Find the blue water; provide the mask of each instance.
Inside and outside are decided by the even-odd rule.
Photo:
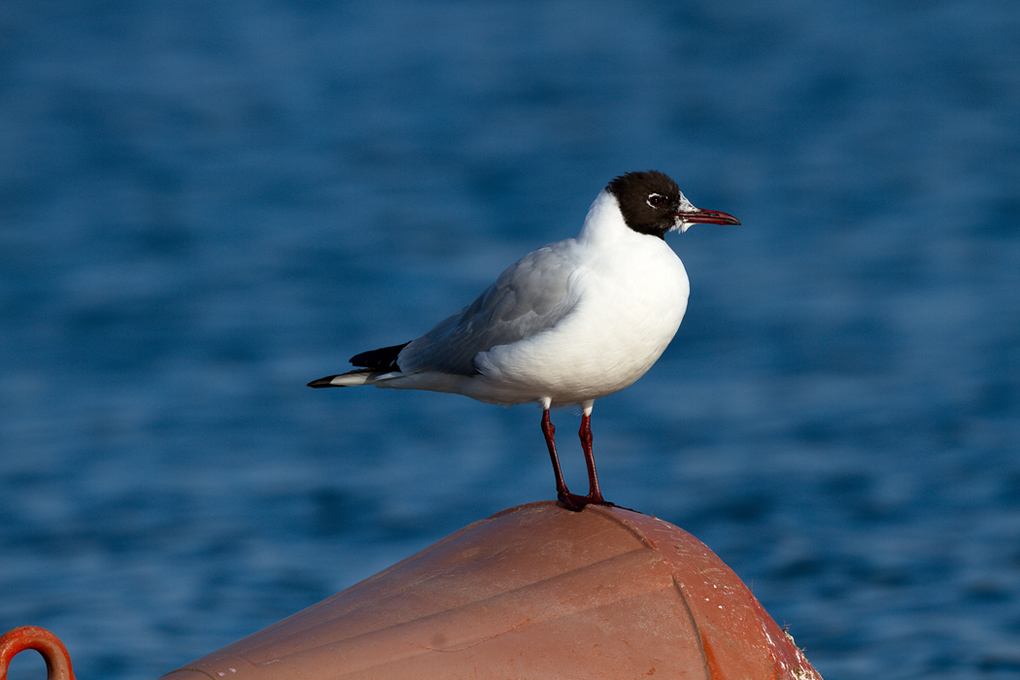
[[[738,573],[826,678],[1003,678],[1020,676],[1020,5],[1013,2],[451,2],[5,2],[0,19],[0,630],[27,623],[49,627],[66,641],[81,679],[155,678],[352,584],[478,518],[554,494],[536,407],[502,409],[450,395],[305,388],[306,381],[341,370],[355,352],[408,340],[470,300],[501,268],[537,246],[574,235],[597,191],[617,173],[655,167],[672,175],[695,204],[738,215],[743,227],[698,226],[671,238],[693,281],[689,312],[672,346],[643,380],[595,405],[594,441],[608,498],[673,522],[699,536]],[[569,483],[584,490],[575,413],[557,412]],[[41,678],[42,661],[18,657],[13,678]]]

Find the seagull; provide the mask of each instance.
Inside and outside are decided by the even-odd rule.
[[[505,405],[537,402],[543,409],[541,426],[553,466],[558,499],[567,509],[580,510],[587,504],[613,505],[604,500],[598,481],[593,452],[590,419],[595,400],[630,386],[650,369],[673,338],[686,311],[690,283],[682,262],[664,240],[666,232],[685,231],[695,223],[740,225],[730,214],[694,207],[670,177],[660,171],[630,172],[614,179],[595,197],[578,236],[539,248],[509,267],[467,307],[437,323],[431,330],[409,342],[360,353],[349,360],[356,369],[307,383],[314,388],[372,385],[383,388],[426,390],[461,394],[483,402]],[[579,405],[581,412],[580,438],[587,469],[590,492],[584,496],[569,493],[560,466],[549,409]]]

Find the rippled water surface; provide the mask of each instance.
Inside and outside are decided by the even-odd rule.
[[[1020,40],[1020,5],[1002,2],[454,2],[11,2],[0,8],[0,627],[31,624],[52,628],[69,645],[79,678],[154,678],[340,590],[475,520],[517,504],[553,497],[553,485],[535,407],[499,408],[455,396],[370,390],[312,391],[306,381],[341,370],[357,351],[408,340],[469,301],[500,269],[536,246],[574,235],[598,189],[620,172],[657,167],[673,176],[696,205],[734,213],[743,227],[698,226],[670,239],[692,277],[691,305],[677,338],[645,379],[595,405],[594,429],[605,491],[616,502],[669,520],[700,537],[734,569],[828,678],[1003,678],[1020,676]],[[558,411],[569,482],[584,485],[575,413]],[[41,677],[42,662],[18,657],[19,678]]]

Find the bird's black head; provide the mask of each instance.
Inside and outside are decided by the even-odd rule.
[[[606,189],[616,197],[627,225],[635,231],[664,238],[665,233],[676,226],[676,216],[683,196],[675,182],[664,173],[652,170],[644,172],[631,172],[612,179]]]
[[[616,197],[627,226],[637,232],[663,238],[666,233],[673,229],[685,230],[691,223],[704,222],[723,224],[739,224],[738,220],[725,213],[698,209],[684,196],[675,182],[663,172],[653,171],[632,172],[616,177],[605,188]]]

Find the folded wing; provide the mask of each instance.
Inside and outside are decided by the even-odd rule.
[[[574,242],[570,240],[550,245],[533,252],[507,269],[467,307],[442,321],[424,335],[414,340],[400,351],[397,362],[403,374],[428,371],[471,376],[479,373],[474,362],[475,356],[496,346],[511,344],[550,329],[570,313],[576,303],[576,296],[571,294],[571,277],[576,275],[578,265],[574,257]]]

